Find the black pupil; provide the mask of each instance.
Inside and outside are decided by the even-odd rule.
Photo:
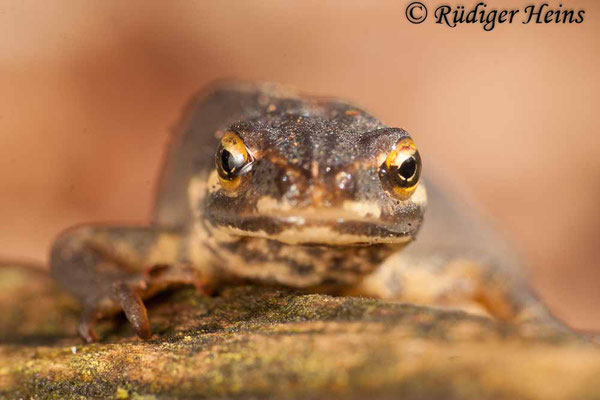
[[[244,161],[242,156],[236,157],[230,152],[224,148],[221,153],[221,165],[224,172],[228,175],[232,175],[238,172],[243,165]]]
[[[401,165],[399,169],[399,174],[404,180],[408,180],[413,177],[416,171],[417,166],[416,165],[416,161],[414,157],[409,157],[411,158],[406,159]]]

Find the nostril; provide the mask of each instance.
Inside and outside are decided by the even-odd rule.
[[[298,177],[292,171],[281,174],[277,182],[281,195],[290,198],[295,198],[299,196],[301,188],[299,186],[299,181]]]
[[[352,195],[355,190],[355,179],[351,172],[343,171],[339,171],[335,176],[335,185],[339,192],[348,195]]]
[[[344,171],[337,173],[335,180],[336,182],[336,186],[341,190],[346,190],[350,188],[350,187],[353,183],[353,178],[351,174]]]

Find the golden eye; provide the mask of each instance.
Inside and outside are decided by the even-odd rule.
[[[421,175],[421,159],[418,151],[413,141],[409,138],[405,138],[398,142],[394,148],[387,156],[379,170],[380,178],[385,188],[398,198],[404,200],[408,199],[416,189]]]
[[[239,187],[243,176],[250,171],[254,159],[244,144],[241,138],[234,132],[228,130],[223,137],[219,146],[215,159],[216,167],[221,185],[227,190],[233,190]]]

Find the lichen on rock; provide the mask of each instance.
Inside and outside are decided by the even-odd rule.
[[[75,334],[78,310],[76,303],[55,289],[43,271],[7,265],[0,269],[0,398],[57,399],[108,398],[126,399],[259,398],[267,397],[324,399],[335,398],[470,399],[600,399],[600,350],[581,336],[532,326],[516,327],[459,312],[360,298],[305,294],[283,289],[247,286],[226,288],[216,297],[204,297],[189,287],[161,295],[147,303],[155,335],[147,342],[137,339],[123,317],[103,322],[99,328],[102,341],[85,346]]]

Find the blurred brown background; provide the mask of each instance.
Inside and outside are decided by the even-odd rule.
[[[0,1],[0,258],[45,260],[50,240],[62,228],[85,221],[147,222],[163,147],[183,105],[198,88],[214,78],[231,77],[277,81],[297,86],[305,91],[353,99],[391,125],[401,126],[413,133],[426,162],[441,166],[447,175],[466,186],[511,237],[531,265],[534,285],[558,315],[579,328],[600,329],[600,58],[600,4],[595,1],[565,1],[567,7],[586,9],[583,25],[501,25],[491,32],[484,32],[479,24],[452,29],[427,21],[420,25],[408,24],[403,13],[408,1],[229,1],[162,2],[116,1]],[[527,1],[488,1],[494,6],[525,7]],[[431,9],[443,2],[424,1]]]

